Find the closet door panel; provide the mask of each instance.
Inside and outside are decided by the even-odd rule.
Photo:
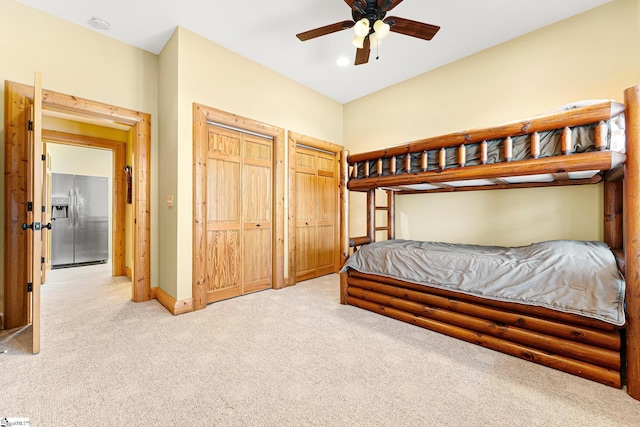
[[[244,146],[242,196],[244,240],[243,238],[243,293],[251,292],[271,287],[272,267],[272,248],[273,244],[272,225],[272,140],[244,134]]]
[[[271,287],[272,255],[272,246],[271,229],[261,229],[248,229],[245,231],[244,250],[244,259],[243,266],[244,280],[243,293],[246,293],[269,288]]]
[[[235,223],[239,228],[241,210],[240,205],[240,165],[238,162],[225,160],[209,159],[207,163],[207,219],[209,223],[217,223],[228,222]]]
[[[296,246],[295,250],[296,256],[296,276],[297,280],[304,280],[309,274],[314,275],[317,265],[316,236],[316,227],[301,226],[303,227],[297,227],[296,236]]]
[[[241,134],[224,129],[211,128],[209,132],[206,171],[206,203],[207,237],[206,273],[207,303],[239,295],[241,291],[242,277],[242,254],[241,245],[242,241],[241,176]]]
[[[333,273],[335,269],[335,234],[336,220],[335,216],[336,198],[335,181],[334,176],[325,176],[330,174],[322,170],[318,170],[318,187],[317,193],[319,201],[317,214],[318,216],[317,227],[317,276]]]
[[[207,272],[206,276],[208,285],[207,289],[208,293],[207,302],[211,302],[237,295],[239,294],[241,281],[240,258],[241,253],[239,231],[209,231],[207,238]]]
[[[315,276],[317,265],[317,243],[316,232],[317,220],[316,216],[317,210],[317,195],[316,158],[315,153],[299,148],[298,147],[296,155],[296,243],[295,251],[296,257],[296,280],[301,281]]]

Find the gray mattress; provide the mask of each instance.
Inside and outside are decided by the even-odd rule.
[[[572,313],[599,320],[618,326],[625,325],[624,303],[625,286],[614,257],[607,245],[601,242],[570,241],[566,240],[550,241],[519,247],[500,247],[412,241],[404,240],[390,240],[365,245],[348,259],[342,271],[350,268],[363,273],[373,274],[496,300],[543,307],[567,313]]]

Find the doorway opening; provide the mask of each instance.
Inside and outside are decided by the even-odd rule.
[[[4,284],[4,328],[9,329],[25,325],[29,322],[29,299],[26,262],[27,238],[20,225],[27,222],[27,209],[29,202],[26,192],[26,167],[29,154],[27,148],[30,116],[29,109],[33,102],[33,86],[5,81],[5,222],[4,263],[5,267]],[[132,282],[131,289],[133,302],[140,302],[151,299],[150,274],[150,114],[143,113],[52,91],[42,89],[43,109],[47,112],[60,113],[90,121],[121,124],[130,128],[133,155],[132,170],[133,237],[132,242],[133,255]]]
[[[127,156],[127,141],[109,139],[49,130],[44,129],[43,134],[46,155],[51,157],[51,173],[100,176],[106,176],[109,181],[109,190],[110,209],[108,213],[109,221],[109,233],[108,244],[113,277],[125,275],[131,279],[133,263],[132,248],[132,238],[133,222],[131,204],[127,204],[127,178],[125,170],[127,161],[131,161],[131,153]],[[53,229],[50,238],[56,231],[56,227],[60,228],[65,221],[69,221],[66,217],[74,217],[73,203],[70,215],[63,205],[59,206],[61,219],[51,218]],[[69,259],[57,257],[55,253],[50,253],[44,259],[59,258],[58,264],[66,264]],[[123,129],[120,134],[115,135],[125,140],[129,135]],[[59,202],[76,202],[72,197]],[[46,247],[53,249],[51,241],[47,241]],[[55,189],[52,189],[50,197],[55,197]],[[109,165],[99,164],[108,159]],[[55,215],[57,211],[50,211]]]

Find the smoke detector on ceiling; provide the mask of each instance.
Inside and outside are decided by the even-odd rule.
[[[92,17],[89,21],[90,25],[94,28],[101,30],[110,30],[110,23],[100,18],[94,17]]]

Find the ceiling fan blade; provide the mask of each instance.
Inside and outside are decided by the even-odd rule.
[[[431,40],[439,30],[441,27],[433,25],[398,17],[390,17],[383,20],[391,26],[391,31],[426,40]]]
[[[383,11],[387,12],[391,10],[401,3],[404,0],[378,0],[378,8],[382,8],[384,10]],[[385,8],[384,9],[385,4],[389,4],[389,6]]]
[[[359,65],[367,63],[369,59],[370,53],[370,41],[368,36],[367,36],[364,41],[363,48],[361,49],[357,49],[356,54],[355,61],[355,65]]]
[[[353,10],[358,12],[363,13],[364,10],[366,6],[366,1],[364,0],[345,0],[345,3]]]
[[[353,27],[356,24],[352,21],[345,21],[337,23],[328,25],[297,34],[296,37],[302,41],[304,41],[336,32]]]

